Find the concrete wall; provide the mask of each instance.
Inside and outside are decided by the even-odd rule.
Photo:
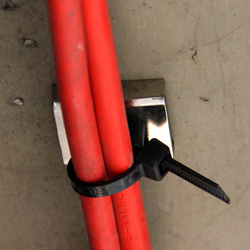
[[[145,179],[141,183],[153,250],[247,250],[250,246],[250,224],[249,168],[250,156],[249,150],[250,134],[249,102],[250,88],[250,43],[249,20],[250,2],[246,0],[233,1],[209,0],[172,1],[164,0],[109,0],[112,22],[122,80],[156,78],[165,78],[168,107],[172,136],[174,143],[175,158],[219,183],[233,200],[231,205],[225,204],[171,174],[161,183],[155,183]],[[9,250],[30,250],[46,249],[50,250],[89,249],[79,198],[71,189],[61,157],[51,105],[52,97],[51,86],[56,81],[55,77],[47,11],[45,0],[14,0],[6,5],[6,0],[1,0],[0,19],[0,212],[0,249]]]

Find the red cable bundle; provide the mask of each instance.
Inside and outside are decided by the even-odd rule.
[[[97,181],[106,179],[103,155],[109,177],[115,176],[125,171],[132,163],[132,150],[127,123],[117,62],[106,0],[48,0],[52,35],[59,94],[62,107],[65,126],[76,174],[78,178],[84,181]],[[124,191],[112,196],[114,206],[116,222],[118,228],[121,246],[123,250],[146,250],[151,249],[143,204],[139,183],[137,183]],[[110,197],[100,198],[81,198],[91,248],[100,250],[109,249],[120,249],[112,205]],[[86,52],[84,40],[84,29],[86,34]],[[91,79],[91,89],[90,85],[88,71]],[[92,102],[91,90],[93,95]],[[93,101],[95,109],[94,114]]]
[[[74,164],[77,177],[83,181],[98,181],[106,179],[106,174],[98,132],[95,117],[90,87],[87,66],[81,10],[81,6],[79,0],[48,0],[54,52],[59,94],[63,113],[64,121],[72,158]],[[114,250],[120,249],[117,231],[111,199],[110,197],[94,199],[85,197],[81,197],[82,205],[91,248],[97,250],[113,249]]]
[[[132,163],[133,156],[125,109],[119,72],[112,32],[107,4],[107,0],[81,0],[82,4],[84,25],[85,29],[88,60],[91,85],[97,122],[105,162],[109,178],[113,177],[125,172]],[[119,235],[122,249],[125,250],[146,250],[151,249],[144,209],[139,183],[139,182],[122,192],[112,196]]]

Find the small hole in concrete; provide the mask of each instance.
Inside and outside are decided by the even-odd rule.
[[[2,7],[3,10],[6,11],[11,11],[15,10],[18,6],[17,4],[13,3],[13,1],[12,0],[9,0],[5,1],[5,2]]]
[[[33,48],[37,47],[37,41],[34,39],[23,38],[22,41],[22,45],[27,48]]]
[[[199,97],[199,99],[205,102],[209,102],[209,99],[205,97]]]
[[[16,106],[22,106],[24,103],[24,99],[19,97],[18,97],[14,99],[13,104]]]

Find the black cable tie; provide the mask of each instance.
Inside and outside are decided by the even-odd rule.
[[[67,170],[73,189],[79,194],[83,196],[95,198],[96,197],[103,197],[115,194],[124,190],[136,183],[142,176],[156,181],[161,181],[169,171],[216,197],[229,204],[230,203],[230,199],[219,185],[210,180],[173,159],[172,158],[168,147],[157,139],[153,139],[143,147],[136,160],[133,166],[120,175],[110,180],[98,182],[83,182],[78,179],[75,174],[72,160],[70,160]]]

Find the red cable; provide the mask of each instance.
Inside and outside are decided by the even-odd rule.
[[[104,158],[109,178],[115,176],[127,170],[132,163],[133,156],[126,116],[120,79],[118,66],[107,4],[106,0],[82,0],[84,25],[85,30],[89,71],[91,83],[91,87],[94,103],[95,111]],[[121,245],[123,250],[147,250],[151,249],[150,242],[142,199],[139,183],[137,183],[128,189],[122,192],[112,196],[117,224]]]
[[[90,87],[87,67],[83,28],[81,7],[80,0],[48,0],[51,27],[58,87],[66,131],[76,174],[81,181],[98,181],[106,179],[106,175],[98,132],[95,117]],[[99,198],[91,198],[81,197],[82,206],[85,218],[86,225],[91,248],[95,250],[105,250],[109,249],[116,250],[120,249],[119,241],[117,231],[112,204],[111,197]]]

